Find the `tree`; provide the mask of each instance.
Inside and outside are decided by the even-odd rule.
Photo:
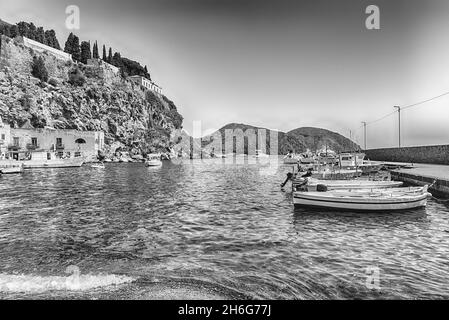
[[[69,73],[69,77],[68,82],[73,85],[76,86],[83,86],[86,81],[86,79],[84,75],[81,70],[77,67],[76,68],[70,71]]]
[[[81,52],[80,61],[85,64],[87,64],[87,61],[92,58],[90,42],[84,41],[81,44]]]
[[[29,26],[28,34],[28,38],[30,38],[30,39],[38,41],[36,38],[37,38],[37,31],[36,26],[32,23],[30,23]],[[43,28],[42,29],[43,31]]]
[[[95,59],[99,59],[98,45],[97,40],[94,44],[93,49],[93,58]]]
[[[32,66],[32,70],[31,72],[33,76],[39,79],[43,82],[47,82],[48,80],[48,72],[45,65],[44,60],[41,58],[43,57],[34,57],[33,60]]]
[[[72,55],[73,60],[78,61],[80,61],[81,57],[81,50],[78,37],[72,33],[71,32],[65,44],[65,46],[64,51]]]
[[[61,48],[58,40],[57,39],[56,34],[54,30],[48,30],[46,31],[45,32],[45,38],[48,45],[58,50],[62,49]]]
[[[38,27],[36,31],[36,35],[35,40],[43,44],[48,45],[50,45],[45,37],[45,32],[43,28],[42,27]]]
[[[10,37],[13,38],[14,38],[20,35],[18,26],[17,25],[13,25],[10,29]]]
[[[112,49],[113,48],[109,48],[109,52],[107,60],[108,63],[112,63],[113,58]]]
[[[103,56],[102,60],[106,62],[107,60],[106,52],[106,48],[104,44],[103,46]]]

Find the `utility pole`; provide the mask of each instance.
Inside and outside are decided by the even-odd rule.
[[[367,124],[366,122],[362,122],[362,123],[364,127],[364,151],[366,151],[367,145],[366,140],[367,142],[366,135],[366,128]]]
[[[398,131],[399,129],[398,136],[399,148],[401,148],[401,107],[399,106],[394,106],[394,108],[397,108],[398,112],[398,118],[399,122]]]

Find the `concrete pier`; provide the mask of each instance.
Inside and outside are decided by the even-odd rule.
[[[441,196],[449,197],[449,165],[420,164],[414,164],[413,168],[409,169],[396,169],[391,171],[391,176],[393,180],[403,181],[404,182],[417,185],[429,185],[436,181],[430,191]]]

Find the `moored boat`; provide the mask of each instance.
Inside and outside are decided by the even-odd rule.
[[[25,169],[46,168],[58,168],[77,167],[81,167],[85,161],[84,157],[64,158],[58,158],[54,152],[32,152],[29,160],[23,160],[23,166]]]
[[[3,166],[0,167],[0,173],[3,174],[16,174],[21,173],[24,171],[23,166],[21,163],[20,164],[16,164]]]
[[[397,181],[382,181],[360,180],[320,180],[312,178],[307,178],[307,183],[301,188],[305,188],[308,191],[316,191],[321,188],[318,186],[324,186],[328,190],[351,189],[381,189],[401,187],[403,184],[403,182]],[[293,184],[294,189],[292,190],[298,191],[294,188],[305,182],[305,180],[299,181],[301,180],[296,180],[296,184]]]
[[[432,195],[428,191],[428,186],[420,187],[383,189],[356,189],[352,190],[346,189],[323,192],[294,192],[293,197],[293,202],[295,206],[317,207],[321,208],[349,210],[366,211],[386,211],[412,209],[426,206],[427,202],[427,198]]]
[[[158,167],[163,165],[162,161],[160,160],[161,156],[159,155],[149,155],[148,158],[148,160],[146,160],[145,165],[148,167]]]

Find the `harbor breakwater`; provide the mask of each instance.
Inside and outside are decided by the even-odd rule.
[[[393,148],[373,149],[365,151],[366,155],[370,160],[379,161],[397,162],[416,163],[438,164],[449,165],[449,145],[436,145],[432,146],[421,146],[413,147]]]

